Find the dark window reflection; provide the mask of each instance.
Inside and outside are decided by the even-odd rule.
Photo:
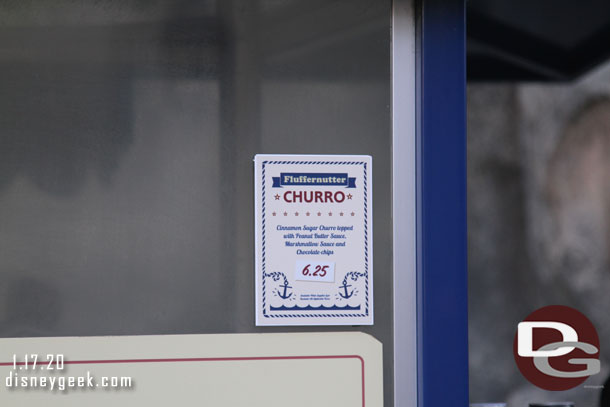
[[[254,270],[252,156],[259,153],[372,154],[374,162],[375,327],[352,328],[371,332],[385,344],[387,377],[391,377],[391,266],[390,1],[364,0],[324,1],[311,0],[219,1],[133,0],[55,1],[5,1],[0,3],[0,333],[3,337],[35,336],[294,331],[312,328],[258,329],[254,327]],[[391,380],[387,380],[386,402],[391,403]]]

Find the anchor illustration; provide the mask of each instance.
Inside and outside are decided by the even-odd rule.
[[[280,284],[279,287],[283,289],[283,293],[278,289],[275,291],[280,298],[284,299],[288,299],[293,295],[286,290],[293,288],[289,284],[288,280],[284,273],[275,271],[274,272],[265,274],[264,277],[271,277],[274,281],[278,281],[283,278],[283,285]]]
[[[289,286],[287,280],[286,282],[285,280],[284,285],[280,285],[279,287],[283,288],[283,294],[278,291],[278,296],[279,296],[283,299],[287,299],[291,297],[293,293],[292,292],[288,294],[287,293],[287,289],[291,288],[293,287]]]
[[[348,285],[346,280],[344,283],[341,287],[340,285],[339,288],[344,289],[345,294],[344,294],[340,292],[339,293],[340,296],[345,299],[348,299],[353,296],[355,289],[348,293],[348,287],[351,287],[351,285]]]
[[[347,284],[349,278],[353,281],[357,281],[361,277],[366,277],[367,273],[360,273],[355,271],[351,271],[346,274],[343,280],[343,285],[339,286],[339,295],[344,299],[349,299],[355,294],[356,290],[352,289],[350,293],[347,288],[352,286]],[[341,289],[345,291],[341,293]]]

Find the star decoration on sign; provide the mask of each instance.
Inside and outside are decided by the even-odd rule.
[[[278,194],[277,194],[273,197],[275,197],[275,200],[279,200],[280,199],[280,195]]]
[[[351,193],[347,195],[347,199],[350,200],[351,200],[353,196],[352,195]]]

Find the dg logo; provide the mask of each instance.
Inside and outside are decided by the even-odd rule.
[[[590,376],[600,372],[599,352],[600,348],[598,335],[595,328],[586,316],[575,309],[565,306],[553,305],[538,309],[518,324],[513,346],[513,352],[518,368],[526,379],[536,386],[546,390],[557,391],[565,390],[578,386]]]

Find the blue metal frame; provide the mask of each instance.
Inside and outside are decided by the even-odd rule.
[[[418,338],[418,403],[419,407],[468,406],[467,269],[466,205],[466,80],[465,57],[465,5],[463,0],[421,0],[418,11],[418,110],[417,114],[418,170]]]

